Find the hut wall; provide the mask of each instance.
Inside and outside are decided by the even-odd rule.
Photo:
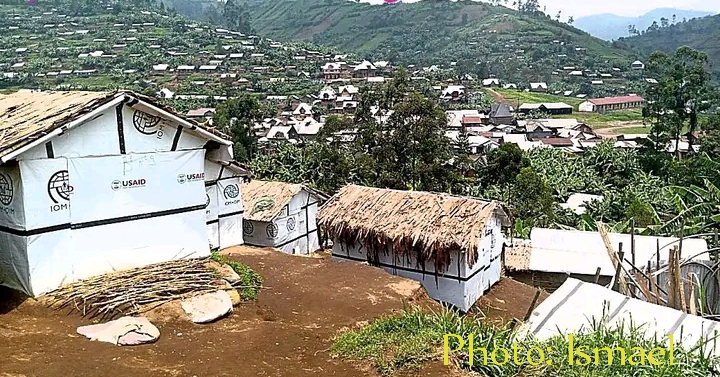
[[[272,222],[264,222],[248,220],[244,221],[243,230],[245,239],[248,245],[273,247],[289,254],[301,254],[306,255],[319,249],[319,242],[316,221],[318,202],[317,198],[305,191],[301,191],[291,199],[279,215],[274,218]]]
[[[488,223],[485,232],[481,235],[479,253],[477,262],[472,266],[468,265],[465,254],[458,251],[451,252],[449,265],[444,273],[436,275],[433,260],[426,261],[422,266],[414,255],[400,256],[393,252],[391,245],[383,252],[379,253],[379,263],[374,264],[392,274],[412,279],[421,282],[431,297],[436,300],[450,304],[463,311],[468,311],[477,300],[495,283],[499,281],[501,268],[501,257],[503,240],[499,221],[493,218]],[[361,244],[350,245],[336,239],[333,241],[332,260],[364,262],[368,261],[367,252]]]
[[[210,244],[214,248],[223,249],[229,247],[244,244],[243,231],[243,205],[240,186],[243,178],[233,176],[229,169],[225,169],[222,165],[206,159],[205,164],[206,214],[206,222]]]
[[[205,150],[131,154],[112,156],[21,160],[17,169],[0,174],[0,191],[10,196],[0,196],[0,202],[8,203],[3,213],[14,212],[12,221],[5,217],[0,233],[3,247],[0,252],[0,283],[36,296],[71,282],[116,270],[127,269],[184,257],[200,257],[209,255],[208,238],[204,220],[205,200],[202,176]],[[15,177],[12,192],[1,183]]]

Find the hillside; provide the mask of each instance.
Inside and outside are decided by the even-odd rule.
[[[714,14],[710,12],[689,10],[684,10],[672,8],[657,8],[638,17],[627,17],[610,14],[603,14],[580,17],[576,19],[573,25],[578,28],[596,37],[606,40],[611,40],[629,36],[628,25],[634,25],[637,30],[645,30],[655,22],[660,25],[663,18],[667,19],[669,23],[674,23],[695,18],[703,17]]]
[[[662,27],[655,30],[649,30],[638,36],[620,39],[616,44],[622,47],[630,47],[635,48],[644,53],[647,53],[658,50],[666,52],[671,52],[681,46],[686,45],[703,51],[708,54],[711,65],[710,69],[716,73],[720,74],[720,15],[717,15],[691,20],[666,27]]]
[[[11,90],[19,88],[104,90],[120,88],[131,89],[152,95],[164,88],[174,94],[173,99],[185,99],[188,107],[213,106],[213,96],[231,96],[243,91],[269,95],[286,95],[316,92],[323,85],[315,80],[321,73],[319,67],[326,58],[338,52],[306,43],[282,43],[259,38],[193,21],[158,7],[126,2],[57,1],[0,5],[0,89]]]
[[[484,76],[492,75],[511,81],[555,81],[559,78],[551,73],[560,67],[572,65],[590,68],[629,67],[629,62],[639,57],[628,51],[613,47],[609,42],[600,40],[567,24],[553,20],[544,15],[527,15],[505,7],[470,1],[426,1],[388,5],[373,5],[342,0],[249,0],[247,6],[251,14],[253,27],[258,35],[276,38],[311,41],[364,55],[405,65],[440,66],[456,65],[459,71]]]

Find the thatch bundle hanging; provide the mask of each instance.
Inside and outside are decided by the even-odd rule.
[[[464,252],[468,266],[472,266],[478,261],[478,244],[488,221],[494,214],[498,215],[504,227],[511,224],[502,203],[436,193],[382,189],[351,185],[343,188],[322,207],[318,214],[318,222],[326,239],[336,239],[348,244],[362,244],[367,251],[369,258],[377,258],[379,252],[387,252],[389,246],[397,256],[415,256],[421,264],[427,260],[434,260],[436,271],[445,272],[450,262],[450,253],[454,251]]]

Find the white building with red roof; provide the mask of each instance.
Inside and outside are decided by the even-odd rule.
[[[612,97],[589,99],[583,102],[578,107],[579,112],[594,112],[603,113],[609,111],[630,109],[643,107],[645,103],[645,99],[643,97],[636,95],[629,95],[625,96]]]

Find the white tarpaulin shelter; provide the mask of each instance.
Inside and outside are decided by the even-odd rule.
[[[245,209],[243,224],[244,241],[249,245],[274,247],[290,254],[308,254],[319,249],[319,237],[316,222],[317,211],[320,203],[326,199],[325,195],[303,185],[269,181],[254,180],[241,186],[242,196]]]
[[[451,304],[463,311],[469,310],[479,297],[500,279],[504,238],[500,226],[508,226],[510,222],[502,204],[495,202],[487,202],[471,198],[425,192],[381,189],[350,185],[343,188],[320,209],[318,220],[326,238],[333,241],[332,258],[336,260],[365,262],[383,268],[389,273],[420,281],[433,299]]]
[[[180,117],[148,98],[131,92],[24,92],[0,96],[0,258],[0,284],[37,296],[71,282],[111,271],[132,268],[179,258],[209,256],[208,232],[206,225],[206,170],[208,165],[232,166],[231,142],[218,133]],[[241,204],[236,204],[229,211],[242,210]],[[242,244],[242,234],[234,240]]]
[[[532,245],[528,270],[545,272],[595,275],[597,267],[601,267],[601,276],[614,276],[615,270],[599,232],[533,228],[530,237]],[[635,266],[641,270],[650,262],[655,263],[658,243],[660,247],[660,256],[661,262],[667,262],[670,250],[675,246],[679,246],[679,239],[667,237],[635,236]],[[700,260],[709,260],[707,242],[701,239],[684,239],[682,245],[682,257]],[[631,261],[631,234],[608,233],[608,237],[616,252],[622,242],[625,255],[624,259]],[[625,268],[630,271],[631,265],[625,262]]]
[[[600,321],[603,317],[608,327],[612,328],[624,324],[627,329],[631,323],[636,327],[641,326],[648,336],[656,335],[667,340],[669,335],[673,334],[674,341],[683,345],[686,350],[693,349],[701,340],[712,340],[707,345],[707,353],[720,357],[720,343],[711,339],[717,338],[720,323],[689,314],[670,308],[631,298],[596,284],[583,282],[569,277],[566,282],[536,308],[525,326],[530,333],[540,340],[545,340],[558,335],[576,334],[588,330],[592,320]]]

